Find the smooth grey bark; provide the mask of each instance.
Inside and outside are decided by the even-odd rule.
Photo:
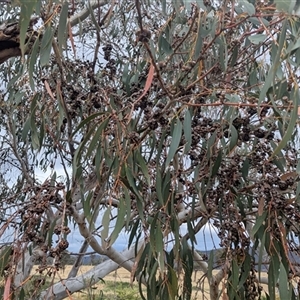
[[[121,265],[111,260],[108,260],[94,267],[84,274],[81,275],[74,278],[69,278],[55,284],[46,290],[41,293],[39,300],[59,300],[64,298],[73,293],[93,285],[103,278],[108,274],[120,267]],[[119,254],[124,258],[124,263],[127,263],[132,260],[135,256],[135,244],[128,249]],[[139,241],[138,249],[143,245],[143,241]]]

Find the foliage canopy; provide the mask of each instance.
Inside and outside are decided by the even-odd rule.
[[[5,280],[4,294],[24,298],[26,282],[33,264],[38,262],[41,274],[55,274],[72,232],[78,230],[84,241],[77,251],[84,254],[89,246],[98,254],[107,255],[110,260],[97,266],[90,272],[81,276],[77,276],[80,254],[67,280],[31,297],[43,299],[61,299],[106,275],[119,266],[126,268],[146,289],[141,289],[141,297],[149,299],[191,299],[192,293],[191,275],[197,265],[210,283],[210,298],[217,299],[223,292],[231,299],[261,299],[264,295],[261,283],[267,283],[267,298],[275,299],[278,284],[280,299],[297,299],[299,278],[299,181],[299,108],[300,21],[291,7],[275,1],[277,7],[265,1],[220,1],[217,5],[205,0],[194,3],[187,1],[91,1],[86,3],[77,1],[20,1],[12,4],[7,1],[1,7],[0,45],[1,107],[0,132],[1,154],[1,220],[0,235],[12,244],[1,253],[0,269]],[[217,273],[212,273],[213,260],[205,261],[194,248],[206,248],[197,241],[197,232],[211,227],[218,235],[220,246],[224,251]],[[115,244],[119,234],[128,233],[128,250],[116,251]],[[268,267],[268,278],[262,278],[260,272]],[[46,264],[48,255],[54,259],[52,264]],[[41,171],[45,172],[47,180],[41,180]]]

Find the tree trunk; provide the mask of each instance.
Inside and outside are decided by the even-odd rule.
[[[12,23],[5,24],[5,23],[0,25],[0,64],[4,63],[7,60],[12,57],[21,56],[21,53],[19,37],[20,31],[19,24],[16,22]],[[25,44],[26,43],[30,42],[30,44],[35,41],[36,36],[33,33],[33,25],[37,22],[37,18],[33,18],[30,22],[29,27],[27,31],[27,36],[25,40]],[[30,45],[27,49],[26,53],[30,52]]]

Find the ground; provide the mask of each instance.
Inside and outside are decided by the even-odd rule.
[[[126,269],[121,268],[106,276],[103,281],[99,281],[96,285],[91,288],[88,288],[81,292],[75,293],[71,295],[68,299],[77,300],[107,300],[105,299],[114,300],[138,300],[142,299],[139,294],[138,289],[138,285],[135,281],[131,286],[130,279],[130,274]],[[204,279],[203,272],[198,271],[193,274],[193,290],[192,299],[210,299],[209,294],[209,288],[208,281]],[[66,278],[72,266],[66,266],[65,269],[60,271],[56,277],[56,281]],[[82,274],[89,270],[93,266],[82,266],[80,269],[78,274]],[[32,275],[36,276],[35,275],[34,267]],[[222,282],[219,287],[222,288]],[[267,289],[267,286],[264,286],[264,289]],[[204,290],[204,295],[201,294]]]

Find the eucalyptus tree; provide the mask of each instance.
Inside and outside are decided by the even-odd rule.
[[[192,272],[199,267],[204,274],[197,287],[197,292],[214,299],[249,299],[276,298],[278,286],[281,299],[297,299],[299,282],[299,173],[299,94],[300,20],[294,13],[292,1],[270,4],[266,1],[221,1],[217,5],[209,1],[103,1],[12,1],[2,0],[0,9],[1,143],[1,238],[11,243],[1,251],[1,268],[4,298],[61,299],[94,284],[121,265],[131,273],[131,280],[138,280],[142,299],[193,299]],[[54,276],[60,268],[63,252],[68,249],[71,235],[76,229],[84,240],[78,247],[79,256],[67,278],[44,287],[46,277]],[[207,261],[195,250],[206,247],[197,241],[197,233],[210,225],[217,233],[222,250],[216,271],[212,254]],[[78,275],[79,266],[88,247],[109,259],[84,274]],[[119,253],[115,247],[119,234],[128,234],[128,248]],[[204,280],[210,283],[209,296],[202,287]],[[34,265],[38,266],[37,276],[30,276]],[[54,258],[50,264],[46,257]]]

